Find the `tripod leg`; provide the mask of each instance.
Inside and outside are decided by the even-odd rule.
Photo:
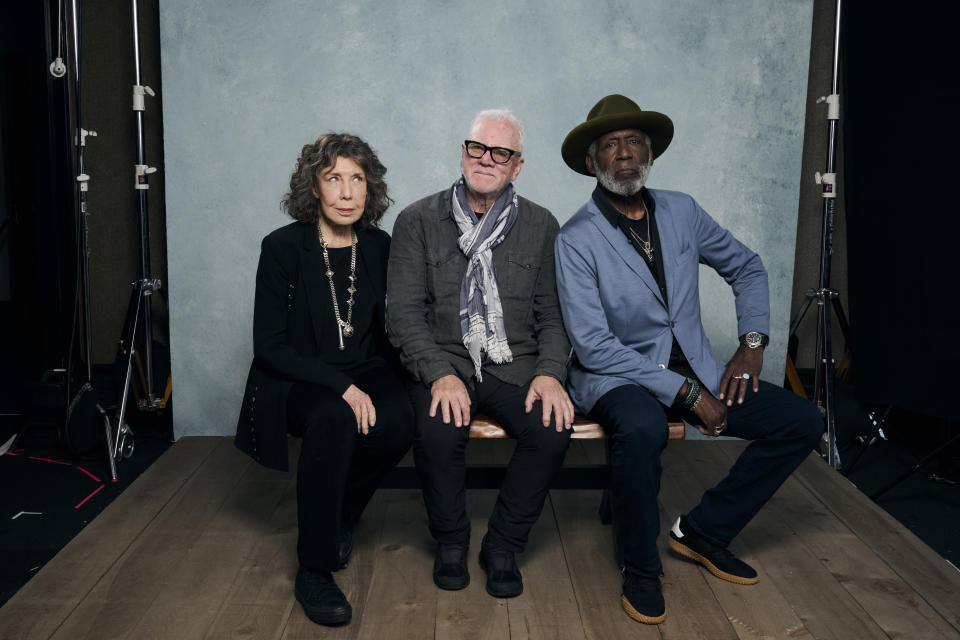
[[[877,419],[875,412],[871,411],[868,415],[876,429],[871,434],[864,442],[854,457],[842,470],[843,475],[849,475],[852,471],[856,464],[865,452],[880,434],[888,416],[892,409],[892,405],[888,405],[881,416]]]
[[[121,435],[125,434],[125,419],[129,398],[132,379],[134,357],[135,351],[133,347],[136,336],[142,297],[142,283],[135,283],[132,295],[136,297],[136,302],[131,301],[131,306],[134,310],[127,337],[127,345],[126,368],[124,376],[123,390],[121,395],[117,417],[117,438],[113,444],[112,461],[117,459],[120,448]]]
[[[788,354],[786,361],[785,373],[791,388],[794,393],[804,398],[808,398],[804,389],[798,373],[792,359]]]
[[[879,497],[891,489],[911,475],[921,469],[924,464],[937,456],[960,439],[960,433],[946,443],[939,447],[919,461],[916,465],[885,485],[881,488],[869,496],[872,500],[876,501]]]
[[[820,381],[822,385],[822,405],[825,417],[827,442],[827,461],[833,469],[841,469],[841,463],[836,438],[835,409],[835,374],[832,353],[832,340],[830,314],[830,308],[823,302],[818,306],[819,320],[823,336],[822,351],[823,355],[822,362],[823,372]]]
[[[106,441],[107,452],[112,482],[118,482],[118,477],[116,467],[116,461],[114,455],[114,449],[112,427],[110,420],[107,414],[98,403],[95,407],[101,415],[104,422]]]
[[[814,297],[813,291],[808,291],[805,300],[800,308],[791,321],[788,336],[789,337],[793,336],[806,313]]]
[[[833,296],[831,301],[833,309],[837,316],[838,321],[844,340],[846,349],[851,351],[852,347],[850,341],[850,329],[849,324],[838,296]]]

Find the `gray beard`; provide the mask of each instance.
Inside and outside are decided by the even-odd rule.
[[[640,191],[649,177],[652,166],[652,162],[640,166],[638,176],[633,179],[623,181],[617,180],[612,170],[606,171],[597,171],[596,176],[599,182],[604,188],[613,193],[626,197],[632,197]]]

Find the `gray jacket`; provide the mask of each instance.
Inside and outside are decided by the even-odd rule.
[[[444,375],[455,374],[469,384],[474,374],[473,366],[463,342],[459,316],[459,290],[468,263],[458,244],[458,229],[451,212],[451,187],[413,203],[402,211],[394,225],[387,279],[387,331],[390,341],[399,349],[402,362],[415,378],[428,385]],[[548,375],[564,383],[570,349],[570,344],[564,329],[556,288],[554,257],[554,243],[560,225],[548,210],[519,196],[518,219],[504,241],[493,250],[494,266],[503,309],[505,330],[513,356],[512,362],[501,364],[485,361],[482,370],[509,384],[525,385],[536,375]]]

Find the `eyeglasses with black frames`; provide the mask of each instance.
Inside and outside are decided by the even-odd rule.
[[[489,151],[491,159],[498,164],[506,164],[515,155],[520,158],[522,152],[503,147],[490,147],[476,141],[470,140],[465,140],[464,143],[467,155],[473,158],[478,159],[482,158],[485,153]]]

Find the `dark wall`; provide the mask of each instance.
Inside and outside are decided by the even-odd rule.
[[[956,82],[956,21],[949,20],[938,3],[919,3],[904,11],[903,6],[884,3],[849,3],[844,11],[845,61],[848,122],[846,126],[851,317],[856,349],[855,388],[861,400],[948,418],[960,416],[955,398],[960,342],[957,338],[957,247],[960,231],[955,189],[958,174],[960,138],[956,121],[960,108],[960,90]]]
[[[116,352],[133,281],[139,279],[140,246],[138,197],[134,188],[134,167],[137,155],[136,119],[131,106],[135,71],[132,2],[85,2],[83,8],[82,43],[83,118],[85,128],[97,131],[98,136],[88,140],[86,156],[91,185],[88,200],[92,311],[93,315],[94,361],[98,363],[112,362]],[[141,83],[151,87],[157,94],[156,98],[147,97],[144,123],[146,164],[159,168],[149,179],[148,200],[151,276],[166,282],[166,259],[162,124],[158,0],[139,0]],[[164,342],[168,334],[165,296],[156,294],[153,298],[154,337]]]

